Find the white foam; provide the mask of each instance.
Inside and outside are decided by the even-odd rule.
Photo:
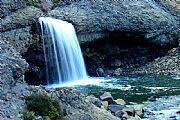
[[[79,80],[71,82],[70,82],[59,84],[54,84],[46,86],[48,88],[58,88],[67,87],[80,86],[93,85],[97,85],[95,86],[101,85],[99,84],[106,81],[108,81],[103,78],[88,78],[86,79]]]

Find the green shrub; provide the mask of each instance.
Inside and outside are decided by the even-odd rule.
[[[32,94],[32,95],[27,97],[26,100],[27,108],[30,112],[31,111],[35,112],[36,115],[44,116],[48,116],[49,118],[53,120],[58,119],[60,119],[62,114],[61,107],[58,100],[56,99],[43,94]]]
[[[35,120],[35,113],[32,111],[28,112],[30,111],[26,112],[23,112],[23,114],[22,112],[24,120]]]
[[[53,3],[56,4],[61,0],[52,0]]]
[[[27,3],[28,5],[35,6],[39,3],[39,0],[28,0]]]

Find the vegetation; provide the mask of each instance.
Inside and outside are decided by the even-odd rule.
[[[53,3],[56,4],[61,0],[52,0]]]
[[[28,0],[27,3],[29,5],[34,6],[38,6],[36,5],[42,2],[43,1],[39,0]],[[51,0],[52,3],[56,4],[61,0]],[[44,3],[45,3],[45,2],[44,1]]]
[[[23,115],[24,120],[35,120],[35,113],[32,111],[28,112],[24,112],[22,113]]]
[[[28,5],[35,6],[39,3],[39,0],[28,0],[27,3]]]
[[[61,105],[60,105],[58,100],[52,97],[46,96],[48,95],[40,94],[32,94],[32,95],[27,97],[26,99],[27,109],[30,111],[32,111],[36,114],[34,115],[38,115],[48,118],[49,116],[50,120],[60,120],[62,117],[62,110]]]

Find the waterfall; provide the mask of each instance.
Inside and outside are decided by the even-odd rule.
[[[86,79],[87,75],[83,58],[82,54],[74,28],[72,24],[65,21],[60,20],[51,18],[49,17],[40,17],[39,20],[41,26],[44,55],[45,59],[46,67],[47,84],[61,84],[69,82],[73,82],[79,80]]]

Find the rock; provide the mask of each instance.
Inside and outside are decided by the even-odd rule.
[[[141,119],[136,113],[135,116],[133,120],[141,120]]]
[[[101,102],[103,107],[103,108],[107,109],[108,107],[108,101],[103,101]]]
[[[97,98],[94,96],[89,96],[85,98],[89,99],[87,100],[92,103],[96,106],[100,108],[101,106],[101,101]]]
[[[10,44],[17,50],[17,52],[21,53],[25,53],[27,50],[28,46],[30,46],[35,43],[37,43],[37,39],[34,38],[36,37],[31,34],[31,29],[30,27],[26,27],[24,28],[16,29],[8,31],[2,33],[2,37],[1,35],[3,41],[7,41],[11,43]]]
[[[0,18],[1,18],[10,14],[15,11],[19,9],[25,8],[26,6],[25,0],[15,0],[17,1],[11,0],[1,0],[0,3],[0,7],[1,5],[0,10]]]
[[[124,106],[120,105],[108,105],[108,111],[109,109],[112,113],[116,113],[117,111],[121,111],[122,110]]]
[[[180,111],[175,112],[178,114],[180,114]]]
[[[126,112],[122,112],[124,113],[122,117],[122,118],[129,119],[130,117]]]
[[[118,118],[122,118],[124,113],[120,110],[120,111],[115,112],[115,116],[120,117]]]
[[[72,89],[65,88],[61,90],[60,89],[61,93],[59,93],[59,99],[63,100],[62,103],[64,108],[67,115],[66,114],[67,119],[72,120],[118,120],[118,118],[114,116],[104,109],[101,109],[92,104],[91,102],[87,102],[87,98],[85,98],[85,96],[81,94],[77,93],[78,92]],[[39,90],[38,88],[37,90]]]
[[[105,75],[104,70],[101,68],[97,68],[96,71],[97,76],[100,77],[104,77]]]
[[[37,22],[37,18],[43,15],[43,12],[39,9],[35,7],[31,6],[30,7],[24,8],[12,13],[12,14],[1,19],[0,20],[0,32],[1,32],[17,28],[22,28],[23,25],[24,27],[30,25],[31,25],[36,22]]]
[[[142,105],[134,105],[134,109],[136,114],[140,117],[142,118],[144,114],[144,110]]]
[[[180,4],[180,0],[175,0],[176,2],[176,3]]]
[[[116,101],[114,102],[120,105],[125,105],[127,103],[122,99],[113,100]]]
[[[113,99],[114,100],[112,96],[109,92],[105,92],[104,94],[100,96],[100,99],[103,101],[108,101],[108,103],[109,105],[113,103]]]
[[[130,116],[135,116],[135,112],[134,108],[130,107],[126,107],[122,109],[123,112],[128,114]]]
[[[112,67],[120,67],[122,63],[120,60],[116,59],[110,63]]]
[[[50,9],[51,11],[51,9],[53,6],[53,1],[49,0],[38,0],[34,1],[32,0],[28,0],[27,3],[27,5],[32,6],[34,6],[41,9],[46,12],[48,12]]]
[[[158,6],[158,4],[154,1],[146,1],[144,0],[127,2],[129,1],[101,1],[78,1],[78,5],[73,3],[69,6],[57,7],[49,12],[50,16],[64,20],[71,21],[76,26],[79,40],[83,43],[84,42],[91,41],[115,34],[117,35],[118,32],[112,32],[115,31],[132,31],[141,35],[148,41],[153,42],[157,42],[157,44],[165,44],[169,43],[168,38],[170,37],[170,33],[177,30],[177,24],[173,16]],[[83,7],[87,5],[89,7]],[[108,32],[102,32],[106,30]],[[165,40],[164,42],[164,38],[166,38]]]
[[[151,97],[147,99],[152,102],[156,101],[156,96],[151,96]]]
[[[113,73],[114,76],[118,76],[122,75],[122,69],[120,68],[119,68],[115,69],[115,71]]]

